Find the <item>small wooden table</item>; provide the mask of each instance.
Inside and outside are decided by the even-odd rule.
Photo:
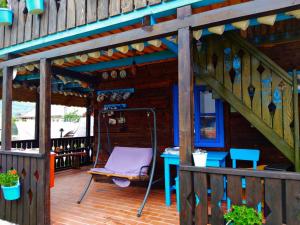
[[[167,206],[171,206],[171,191],[175,189],[175,187],[171,186],[170,177],[170,169],[171,165],[176,166],[177,168],[177,175],[180,162],[179,155],[162,153],[161,157],[164,158],[164,165],[165,185],[165,202]],[[228,152],[224,152],[208,151],[207,160],[207,166],[210,167],[226,167],[226,157],[228,154]]]

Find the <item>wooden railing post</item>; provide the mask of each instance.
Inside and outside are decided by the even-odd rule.
[[[37,199],[38,209],[39,207],[38,220],[38,224],[43,224],[47,225],[50,224],[50,188],[49,184],[50,168],[50,160],[51,138],[51,131],[50,127],[51,123],[51,66],[50,62],[46,59],[41,59],[40,64],[40,89],[39,116],[40,114],[39,123],[39,145],[40,153],[44,154],[44,160],[39,161],[41,165],[38,165],[41,171],[40,177],[44,180],[40,184],[44,186],[44,195],[39,195],[41,199]]]
[[[179,120],[180,142],[180,165],[192,165],[192,153],[194,146],[194,97],[194,80],[192,66],[192,32],[190,27],[185,27],[178,30],[178,77],[179,99]],[[193,192],[193,185],[192,174],[186,171],[180,171],[180,208],[181,206],[180,215],[180,224],[193,224],[193,207],[194,197],[189,198]],[[189,6],[178,9],[177,14],[178,18],[183,19],[191,14],[190,6]]]
[[[87,143],[85,144],[89,145],[90,144],[90,140],[91,124],[91,97],[89,97],[87,98],[86,109],[86,137]]]
[[[297,73],[295,69],[293,72],[293,80],[294,106],[294,136],[295,162],[295,170],[298,172],[300,172],[300,157],[299,138],[299,118],[298,93],[298,84]]]
[[[38,142],[39,144],[39,121],[40,119],[39,116],[40,118],[39,113],[40,115],[39,109],[40,107],[39,106],[40,98],[39,100],[39,95],[40,94],[36,93],[36,100],[35,115],[35,134],[34,138],[37,144]]]
[[[3,70],[2,94],[2,121],[1,142],[1,146],[2,150],[10,150],[12,146],[11,147],[12,126],[12,86],[13,72],[13,68],[11,67],[4,67]]]

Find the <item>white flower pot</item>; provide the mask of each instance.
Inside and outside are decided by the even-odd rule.
[[[195,152],[194,154],[193,152],[193,157],[195,166],[200,167],[206,167],[207,156],[207,152]]]

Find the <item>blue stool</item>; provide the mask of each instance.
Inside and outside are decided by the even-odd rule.
[[[245,149],[231,148],[230,151],[230,156],[232,160],[232,168],[237,168],[237,160],[248,161],[252,161],[253,165],[253,170],[256,170],[257,168],[257,164],[259,160],[260,152],[260,150],[256,149]],[[227,210],[230,210],[231,206],[231,202],[230,198],[227,198]],[[244,177],[242,180],[242,188],[245,189],[246,187],[246,181]],[[258,212],[262,211],[261,210],[261,203],[259,203],[257,207]]]

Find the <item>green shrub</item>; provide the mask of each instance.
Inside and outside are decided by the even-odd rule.
[[[232,208],[232,210],[225,214],[224,217],[224,218],[228,224],[241,225],[262,225],[262,214],[261,212],[259,213],[254,209],[250,207],[244,206],[238,206],[234,205]],[[231,222],[233,223],[228,223]]]
[[[64,121],[67,122],[79,122],[79,121],[81,117],[77,114],[78,110],[76,110],[74,111],[64,115]]]
[[[19,177],[16,170],[10,170],[5,173],[0,173],[0,184],[1,186],[10,187],[14,186],[18,183]]]
[[[8,6],[7,0],[0,0],[0,8],[7,8]]]

